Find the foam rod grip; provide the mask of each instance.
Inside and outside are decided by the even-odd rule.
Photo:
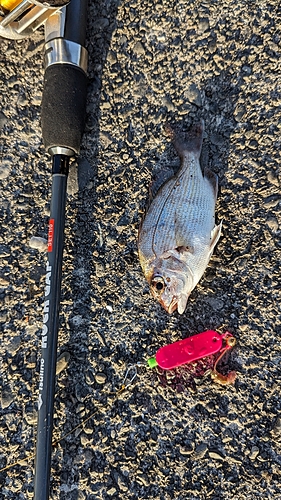
[[[79,153],[81,139],[84,129],[85,123],[87,84],[87,76],[78,68],[74,66],[66,64],[55,64],[46,68],[44,79],[44,86],[42,100],[41,120],[44,145],[47,151],[51,153],[54,148],[59,147],[70,149],[75,153]]]

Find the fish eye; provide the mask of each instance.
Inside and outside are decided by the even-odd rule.
[[[157,283],[156,284],[156,288],[158,291],[162,290],[164,286],[163,283],[159,282]]]
[[[164,290],[165,286],[164,279],[162,277],[158,276],[157,276],[153,278],[151,282],[151,286],[154,288],[157,293],[160,293]]]

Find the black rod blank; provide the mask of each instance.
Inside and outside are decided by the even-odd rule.
[[[49,496],[51,455],[52,447],[53,413],[55,385],[55,380],[57,353],[57,344],[59,321],[59,313],[63,251],[66,193],[69,157],[61,155],[54,155],[53,160],[52,192],[48,238],[48,253],[46,273],[45,300],[44,304],[43,323],[41,342],[41,353],[38,410],[37,445],[36,451],[34,500],[48,500]]]

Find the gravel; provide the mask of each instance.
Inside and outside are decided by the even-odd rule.
[[[277,2],[262,0],[257,4],[239,1],[203,2],[134,0],[90,2],[87,41],[89,53],[89,78],[86,128],[77,165],[73,163],[68,185],[54,428],[54,439],[61,439],[53,449],[50,497],[54,500],[135,499],[230,500],[280,499],[280,350],[278,341],[280,334],[280,132],[281,114],[280,65],[281,11]],[[31,38],[17,42],[1,39],[0,106],[1,151],[0,182],[1,237],[0,248],[1,343],[0,348],[1,376],[0,468],[17,461],[14,467],[0,472],[0,498],[23,500],[33,497],[33,455],[35,447],[40,340],[43,310],[47,234],[51,184],[51,165],[42,143],[40,124],[40,105],[43,83],[43,29]],[[216,218],[223,221],[223,235],[203,278],[192,293],[185,314],[168,316],[152,298],[140,268],[137,252],[137,231],[146,203],[149,184],[156,169],[178,167],[178,160],[162,129],[166,119],[185,121],[186,127],[203,116],[206,129],[201,161],[218,174],[220,187]],[[209,328],[232,331],[238,343],[220,369],[238,371],[234,386],[217,386],[209,376],[195,379],[185,368],[165,375],[146,368],[146,362],[161,346]],[[129,364],[137,367],[137,377],[118,397]],[[127,380],[134,374],[131,368]]]

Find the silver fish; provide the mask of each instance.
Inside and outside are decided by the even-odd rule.
[[[187,134],[177,132],[175,127],[166,126],[166,130],[170,136],[181,161],[181,165],[178,173],[163,185],[152,202],[140,227],[138,242],[139,257],[142,268],[153,295],[169,314],[177,309],[180,314],[184,313],[189,295],[201,278],[207,266],[214,249],[220,237],[222,224],[215,225],[215,205],[217,197],[218,185],[217,176],[207,168],[202,171],[199,161],[202,145],[204,126],[203,119],[199,123],[195,124]]]

